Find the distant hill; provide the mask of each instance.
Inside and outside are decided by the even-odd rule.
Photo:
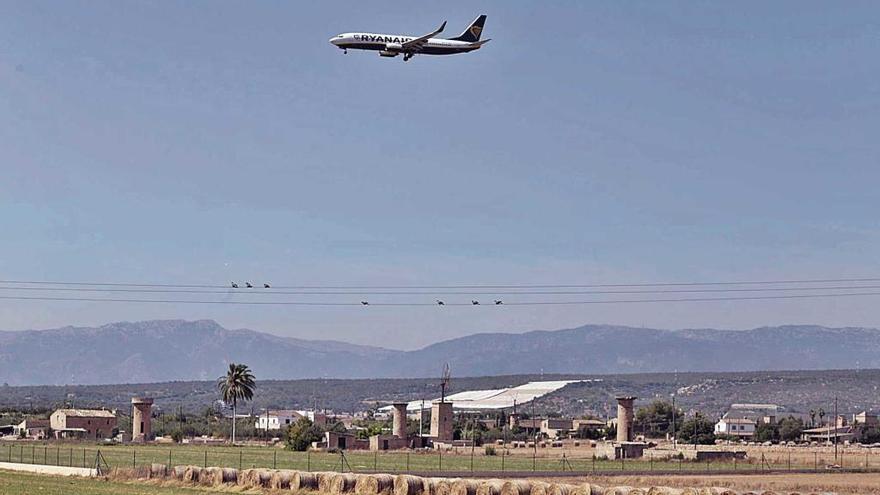
[[[442,362],[449,362],[456,376],[479,376],[534,373],[636,373],[674,371],[745,371],[880,368],[880,330],[863,328],[828,328],[817,326],[779,326],[740,331],[703,329],[697,330],[665,330],[602,325],[589,325],[573,329],[529,332],[520,334],[486,333],[440,342],[416,351],[401,351],[339,342],[293,339],[250,330],[227,330],[213,321],[161,320],[131,323],[123,322],[96,327],[66,327],[52,330],[0,332],[0,381],[11,385],[140,383],[185,380],[212,380],[222,373],[225,361],[249,363],[259,379],[425,377],[436,376]]]

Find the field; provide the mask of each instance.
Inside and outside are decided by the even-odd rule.
[[[5,471],[0,470],[0,494],[7,495],[31,495],[35,494],[50,495],[156,495],[221,493],[206,489],[173,487],[163,487],[134,483],[123,483],[106,481],[102,479],[90,479],[86,478],[39,475]]]
[[[322,471],[454,473],[558,473],[562,474],[681,473],[741,473],[803,471],[825,472],[832,466],[850,471],[880,471],[880,449],[841,448],[836,461],[832,448],[749,447],[747,460],[716,462],[701,462],[644,458],[618,461],[594,459],[592,450],[588,447],[496,450],[498,455],[486,455],[483,449],[460,449],[456,452],[382,452],[349,451],[344,454],[317,452],[295,452],[267,446],[123,445],[16,443],[0,446],[0,461],[87,467],[94,467],[100,451],[100,461],[104,466],[125,468],[150,464],[212,466],[242,468],[268,468]]]
[[[798,474],[762,474],[740,475],[688,475],[591,477],[587,480],[604,486],[625,485],[642,487],[651,486],[667,486],[680,488],[689,487],[705,487],[712,486],[729,488],[742,492],[749,491],[759,493],[766,491],[781,493],[827,493],[873,495],[880,495],[880,473],[822,473],[818,474],[800,473]]]

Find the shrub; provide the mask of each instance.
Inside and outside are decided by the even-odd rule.
[[[496,454],[496,450],[494,446],[489,445],[485,445],[484,450],[485,448],[485,455],[490,456],[495,456]]]

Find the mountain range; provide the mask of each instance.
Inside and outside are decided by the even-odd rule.
[[[793,325],[739,330],[692,329],[668,330],[606,325],[587,325],[570,329],[519,333],[483,333],[440,342],[418,350],[405,351],[333,341],[296,339],[245,329],[229,330],[212,321],[157,320],[140,322],[119,322],[96,327],[66,327],[48,330],[0,331],[0,382],[12,385],[39,385],[134,383],[216,379],[224,370],[226,362],[242,362],[250,365],[258,379],[431,377],[438,375],[443,363],[448,363],[456,376],[478,376],[535,373],[632,373],[706,371],[745,371],[880,368],[880,330],[871,328],[804,326]]]

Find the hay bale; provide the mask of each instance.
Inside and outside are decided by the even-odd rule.
[[[258,486],[264,488],[268,488],[271,482],[273,471],[269,470],[257,470],[258,474],[257,481],[258,479]]]
[[[295,472],[291,470],[280,470],[272,473],[269,484],[269,487],[273,489],[289,489],[291,485],[291,481],[293,477]]]
[[[212,467],[208,468],[201,468],[199,471],[199,476],[198,481],[200,485],[209,486],[213,486],[218,485],[222,483],[222,469],[217,467]]]
[[[355,488],[356,495],[390,495],[394,488],[394,476],[387,474],[374,474],[370,475],[363,475],[358,478]]]
[[[296,471],[293,476],[290,486],[290,490],[318,490],[318,481],[316,473]]]
[[[605,488],[599,485],[594,484],[590,483],[583,483],[575,488],[573,495],[604,495]]]
[[[238,470],[232,468],[210,467],[205,469],[204,468],[199,471],[199,484],[206,486],[220,486],[224,484],[236,484],[238,480]]]
[[[353,493],[358,480],[358,475],[351,473],[344,473],[342,474],[338,474],[333,477],[330,484],[330,493],[334,495],[339,495]]]
[[[245,469],[238,474],[237,481],[237,485],[252,488],[268,488],[272,477],[272,471],[263,469]]]
[[[477,481],[470,479],[459,479],[452,482],[450,495],[476,495],[479,484]]]
[[[418,495],[424,492],[424,480],[420,477],[402,474],[395,477],[394,484],[394,489],[393,491],[394,495]]]
[[[238,470],[233,468],[221,468],[221,482],[225,484],[236,484],[238,477]]]
[[[182,477],[182,481],[193,483],[198,483],[200,478],[200,472],[202,468],[195,466],[186,466]]]
[[[684,490],[677,488],[661,486],[651,486],[647,491],[647,495],[682,495]]]
[[[435,495],[436,493],[437,486],[444,478],[433,477],[429,478],[423,478],[423,495]]]
[[[573,495],[578,486],[564,483],[550,483],[547,489],[547,495]]]
[[[332,472],[316,472],[318,491],[325,493],[330,493],[331,485],[333,477],[338,473]]]
[[[633,488],[629,490],[628,495],[646,495],[646,490],[642,488]]]
[[[699,493],[698,489],[690,487],[687,487],[682,489],[682,495],[699,495]]]
[[[458,481],[457,479],[439,478],[434,485],[433,490],[433,495],[451,495],[452,491],[452,487],[454,482]]]
[[[603,495],[629,495],[631,490],[634,488],[630,486],[612,486],[614,487],[609,487],[604,490]]]
[[[183,465],[174,466],[172,470],[172,476],[179,481],[183,481],[185,476],[186,471],[190,466]]]
[[[252,487],[251,482],[252,484],[255,474],[256,469],[245,469],[240,471],[237,479],[237,485],[245,487]]]
[[[532,483],[526,480],[509,480],[504,482],[501,489],[501,495],[531,495]]]
[[[700,489],[700,495],[737,495],[737,493],[729,488],[721,487],[716,487],[705,487]]]
[[[168,470],[167,466],[163,464],[154,463],[150,465],[150,478],[164,478],[168,476]]]
[[[476,495],[501,495],[501,491],[503,487],[504,483],[502,480],[494,479],[489,479],[491,480],[486,480],[480,483],[476,491]]]
[[[532,481],[531,486],[530,495],[549,495],[550,483],[545,482],[541,481]]]

